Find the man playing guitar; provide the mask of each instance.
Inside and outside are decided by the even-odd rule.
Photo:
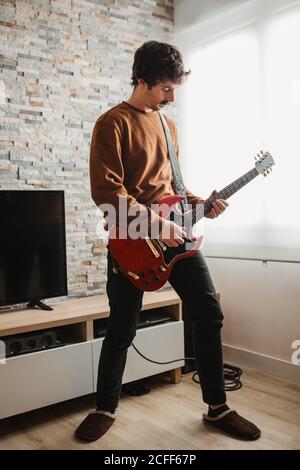
[[[90,160],[91,191],[94,202],[100,207],[111,205],[116,211],[116,227],[123,227],[135,218],[130,213],[144,213],[149,231],[157,226],[156,238],[168,247],[177,247],[183,244],[186,236],[185,229],[173,221],[166,219],[151,209],[151,205],[168,196],[174,195],[172,184],[172,173],[165,135],[158,112],[174,100],[175,89],[184,82],[190,72],[184,70],[182,56],[178,49],[172,45],[155,41],[145,42],[135,53],[132,74],[133,92],[129,99],[112,108],[99,117],[95,125],[92,138]],[[224,380],[221,335],[223,316],[207,266],[200,250],[195,250],[193,255],[177,261],[168,280],[180,297],[193,321],[195,353],[203,400],[208,406],[208,412],[202,416],[205,421],[233,436],[249,440],[258,439],[261,431],[252,423],[227,406]],[[116,268],[111,254],[108,250],[107,289],[110,308],[109,327],[103,343],[99,364],[96,402],[97,408],[87,416],[74,433],[78,439],[93,441],[102,436],[114,422],[122,385],[122,378],[126,362],[127,350],[135,337],[138,318],[142,304],[143,290],[138,288]],[[213,219],[223,213],[229,204],[223,199],[216,199],[206,217]],[[203,203],[203,199],[194,195],[186,188],[187,203],[194,205]],[[165,116],[169,127],[178,153],[178,142],[176,128],[172,120]],[[120,199],[126,202],[129,211],[125,222],[119,210]],[[110,229],[113,225],[107,220]]]

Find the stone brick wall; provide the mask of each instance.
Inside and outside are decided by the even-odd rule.
[[[101,221],[99,212],[90,197],[88,165],[91,134],[96,118],[106,110],[129,96],[131,92],[130,80],[133,53],[145,40],[155,39],[172,43],[173,27],[173,0],[20,0],[12,1],[0,0],[0,189],[61,189],[65,190],[66,212],[68,278],[69,295],[82,296],[101,292],[105,290],[106,262],[102,223],[98,224],[97,234],[96,223]]]

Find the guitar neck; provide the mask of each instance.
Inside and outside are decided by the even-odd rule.
[[[203,205],[204,207],[204,212],[203,210],[199,212],[196,208],[191,211],[192,217],[192,225],[199,221],[202,217],[207,215],[211,211],[213,202],[218,199],[222,199],[226,200],[255,178],[259,174],[255,168],[254,168],[248,172],[224,188],[220,191],[215,194],[211,195],[208,199],[205,200]]]

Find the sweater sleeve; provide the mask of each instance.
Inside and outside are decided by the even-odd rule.
[[[93,200],[103,213],[108,225],[106,229],[111,227],[115,222],[118,226],[127,228],[127,224],[139,216],[141,220],[146,221],[148,230],[156,223],[160,230],[163,219],[157,215],[149,208],[141,204],[133,197],[129,195],[124,185],[124,169],[122,159],[122,124],[117,122],[113,117],[106,115],[97,120],[93,132],[90,153],[90,172],[91,194]]]

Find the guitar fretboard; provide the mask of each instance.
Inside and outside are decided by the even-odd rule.
[[[215,200],[220,199],[227,199],[255,178],[259,174],[255,168],[246,173],[242,176],[215,194],[211,195],[208,199],[205,200],[202,206],[193,209],[185,213],[184,218],[185,222],[190,225],[193,225],[199,221],[203,217],[207,215],[212,209],[212,204]]]

